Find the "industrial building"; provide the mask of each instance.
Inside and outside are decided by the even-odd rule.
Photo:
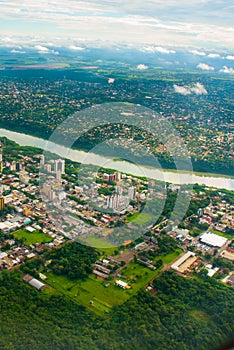
[[[174,270],[183,273],[190,267],[192,266],[197,259],[197,258],[193,252],[189,251],[186,253],[174,263],[171,267]]]
[[[200,238],[201,243],[208,245],[208,246],[220,248],[224,246],[224,245],[227,241],[227,238],[222,237],[216,234],[209,232],[205,232]]]

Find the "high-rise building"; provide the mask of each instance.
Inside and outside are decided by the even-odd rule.
[[[107,199],[107,207],[112,209],[116,209],[118,208],[119,200],[119,196],[120,195],[117,194],[113,195]]]
[[[4,209],[5,205],[5,200],[3,196],[1,194],[0,197],[0,211]]]
[[[121,180],[121,173],[119,172],[115,172],[116,182],[117,180],[117,182]]]
[[[61,172],[59,171],[57,172],[56,173],[56,179],[59,181],[61,181]]]
[[[42,154],[40,158],[40,166],[43,166],[45,163],[45,156]]]
[[[133,186],[129,188],[128,192],[128,196],[130,200],[134,200],[136,196],[136,191],[135,186],[134,188]]]
[[[45,171],[49,173],[51,173],[52,169],[51,168],[51,164],[45,164],[44,167]]]
[[[54,201],[56,197],[56,195],[53,189],[51,189],[48,194],[48,197],[50,201]]]
[[[61,172],[59,173],[64,174],[65,174],[65,160],[59,159],[57,160],[55,160],[55,173]]]
[[[2,163],[2,159],[3,161],[2,154],[2,146],[0,142],[0,174],[2,171],[3,166]]]
[[[21,169],[22,171],[22,164],[19,162],[17,162],[16,165],[16,170],[18,173]]]
[[[115,185],[115,189],[116,193],[120,195],[120,197],[123,193],[123,188],[121,186],[117,185],[116,187]]]
[[[10,166],[10,170],[12,171],[16,171],[16,162],[14,161],[13,160]]]

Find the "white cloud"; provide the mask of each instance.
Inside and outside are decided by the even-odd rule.
[[[7,37],[3,37],[1,40],[2,42],[7,43],[11,43],[12,42],[12,38]]]
[[[9,52],[14,53],[18,53],[23,54],[26,52],[24,51],[13,49]]]
[[[148,68],[149,67],[144,64],[139,64],[137,67],[138,70],[147,70]]]
[[[181,86],[174,84],[174,86],[175,92],[176,92],[183,95],[190,95],[191,93],[190,89],[186,87],[182,86]]]
[[[221,56],[219,54],[215,53],[212,53],[208,54],[208,57],[211,58],[218,58]]]
[[[47,47],[40,45],[36,45],[34,48],[40,53],[49,53],[49,49]]]
[[[234,60],[234,56],[233,55],[229,55],[225,57],[226,59],[230,60]]]
[[[206,89],[202,84],[198,82],[191,85],[185,86],[181,86],[174,84],[174,88],[175,92],[186,96],[187,95],[195,94],[198,95],[207,95],[208,93]]]
[[[44,46],[40,45],[35,45],[34,47],[38,52],[38,53],[42,54],[46,54],[51,53],[57,55],[59,55],[59,52],[54,50],[51,50]]]
[[[222,69],[220,69],[220,72],[228,74],[234,74],[234,69],[230,67],[225,66],[224,65]]]
[[[77,51],[81,51],[85,50],[85,48],[78,46],[74,45],[70,45],[69,48],[71,50]]]
[[[189,51],[195,55],[204,56],[206,56],[206,53],[202,51],[194,50]]]
[[[168,54],[173,53],[173,54],[177,52],[174,50],[167,49],[162,47],[157,47],[154,49],[158,52]]]
[[[156,46],[149,46],[141,48],[141,51],[146,52],[153,53],[158,52],[164,54],[175,54],[176,52],[175,50],[164,48],[166,47]]]
[[[193,92],[197,95],[207,95],[208,93],[205,87],[200,83],[198,83],[196,84],[190,88],[192,92]]]
[[[209,66],[208,64],[203,63],[199,63],[197,66],[197,68],[202,69],[200,70],[213,71],[214,69],[214,67],[213,66]]]
[[[148,45],[174,45],[197,48],[198,42],[201,47],[234,47],[233,40],[234,31],[233,24],[233,6],[230,6],[232,0],[226,0],[225,5],[220,1],[211,2],[210,0],[166,0],[150,0],[143,3],[139,0],[132,1],[128,0],[111,1],[107,0],[72,0],[66,1],[42,0],[38,1],[26,0],[0,0],[0,19],[5,20],[1,26],[1,33],[7,30],[6,36],[19,32],[25,36],[32,35],[38,35],[38,30],[40,26],[40,33],[50,40],[55,36],[60,36],[73,38],[80,37],[90,40],[98,40],[121,41],[143,43]],[[174,53],[160,50],[160,46],[158,52],[165,53]],[[14,20],[14,27],[10,29]]]

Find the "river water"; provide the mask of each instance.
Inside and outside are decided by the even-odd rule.
[[[112,169],[113,169],[138,176],[144,176],[153,179],[168,182],[175,184],[193,184],[197,183],[203,185],[230,190],[234,190],[234,178],[229,177],[225,177],[222,175],[213,175],[203,173],[199,174],[188,172],[167,171],[134,164],[121,160],[117,161],[109,158],[92,153],[76,150],[71,150],[57,144],[53,144],[43,139],[25,134],[19,133],[4,129],[0,129],[0,136],[6,137],[22,146],[31,146],[43,149],[50,149],[59,156],[84,164],[91,164]]]

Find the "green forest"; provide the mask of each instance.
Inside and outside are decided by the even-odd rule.
[[[156,350],[190,350],[194,349],[201,350],[212,349],[232,336],[234,329],[234,290],[206,277],[202,279],[196,276],[190,280],[178,276],[172,272],[166,272],[153,282],[154,288],[153,292],[142,290],[123,305],[112,309],[111,313],[104,318],[99,317],[58,292],[51,293],[46,288],[44,292],[39,292],[23,282],[21,275],[18,271],[4,271],[0,276],[1,324],[1,331],[0,346],[2,350],[24,350],[28,349],[41,350],[74,350],[81,349],[94,350],[98,349],[109,350],[129,350],[133,349]]]

